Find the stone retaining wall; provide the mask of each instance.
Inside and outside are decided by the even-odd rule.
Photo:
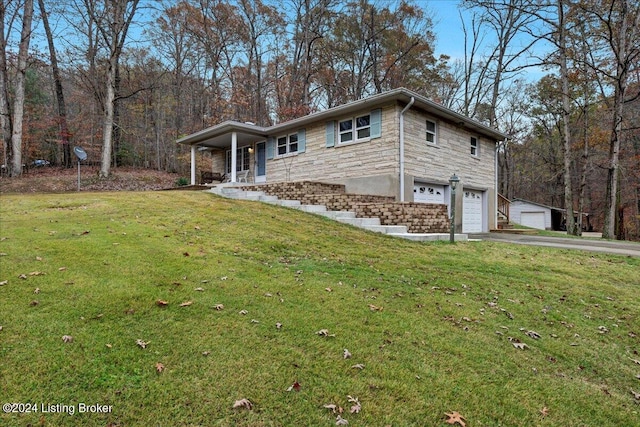
[[[306,204],[325,205],[329,211],[357,211],[357,206],[363,203],[391,203],[395,201],[395,197],[378,196],[374,195],[348,194],[309,194],[300,199],[302,204]]]
[[[346,193],[344,185],[307,181],[298,181],[296,182],[280,182],[264,184],[258,184],[243,186],[241,188],[247,191],[262,191],[268,195],[277,196],[279,199],[300,200],[302,204],[302,198],[307,195]]]
[[[431,204],[408,202],[410,203],[401,203],[390,202],[386,203],[362,203],[358,204],[355,211],[357,217],[379,217],[382,225],[406,225],[409,233],[444,233],[449,232],[449,223],[447,206],[442,204]]]
[[[299,200],[302,204],[323,205],[332,211],[354,211],[359,218],[380,218],[381,225],[406,225],[410,233],[444,233],[449,232],[449,222],[447,206],[443,204],[431,204],[410,202],[402,203],[396,202],[394,197],[346,193],[343,185],[304,181],[299,182],[285,182],[243,186],[242,189],[248,191],[262,191],[266,194],[276,196],[280,199]]]

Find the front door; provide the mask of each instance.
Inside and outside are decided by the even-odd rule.
[[[255,182],[266,182],[266,146],[265,142],[261,142],[256,144],[256,153],[255,176]]]

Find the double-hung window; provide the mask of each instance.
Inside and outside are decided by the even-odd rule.
[[[437,127],[436,122],[428,119],[426,121],[426,142],[429,144],[433,144],[433,145],[437,144]]]
[[[370,138],[371,134],[371,118],[369,114],[345,120],[339,122],[339,143],[346,143]]]
[[[477,138],[472,136],[471,138],[470,136],[470,154],[475,157],[478,157],[479,153],[479,147],[478,140]]]
[[[277,155],[282,156],[287,154],[296,153],[298,152],[298,134],[294,133],[289,135],[283,136],[277,138]]]

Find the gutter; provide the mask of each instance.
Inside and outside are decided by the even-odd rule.
[[[400,202],[405,202],[405,176],[404,171],[405,157],[404,153],[405,149],[404,138],[404,114],[414,103],[416,99],[412,96],[409,102],[400,113],[399,124],[399,163],[400,185]]]

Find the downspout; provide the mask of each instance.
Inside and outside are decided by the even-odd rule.
[[[404,113],[415,103],[415,98],[412,96],[410,101],[400,113],[399,126],[399,163],[400,185],[400,202],[405,202],[405,182],[404,165],[405,161],[404,154]]]
[[[494,189],[494,222],[493,226],[496,230],[498,227],[499,214],[498,210],[499,188],[499,156],[500,144],[496,143],[495,155],[494,162],[494,172],[495,176]],[[505,138],[503,146],[506,146],[507,138]],[[489,231],[492,229],[489,227]]]

